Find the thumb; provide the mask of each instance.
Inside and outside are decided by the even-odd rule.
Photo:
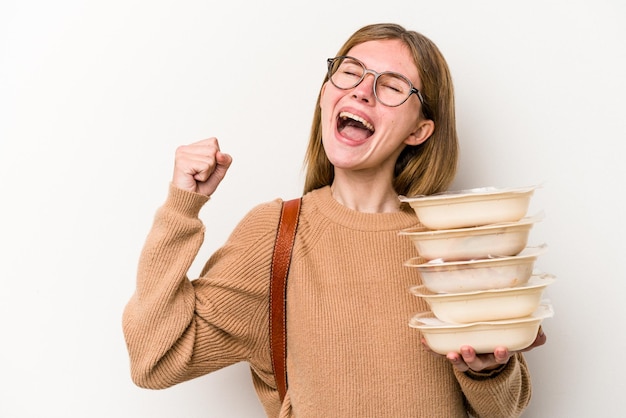
[[[228,154],[218,151],[216,154],[216,160],[217,166],[216,164],[215,170],[213,174],[221,181],[224,177],[226,173],[232,162],[232,157]]]
[[[229,155],[218,151],[215,155],[215,160],[216,164],[214,170],[206,181],[202,183],[198,183],[198,192],[205,195],[209,196],[213,194],[221,182],[224,178],[232,162],[232,157]]]

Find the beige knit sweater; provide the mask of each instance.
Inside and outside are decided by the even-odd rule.
[[[304,198],[289,278],[288,297],[288,393],[283,405],[279,403],[271,368],[268,331],[268,288],[271,256],[280,209],[280,199],[259,205],[242,220],[225,244],[208,261],[200,278],[190,281],[186,274],[204,239],[204,226],[197,216],[208,198],[171,187],[166,203],[158,210],[139,262],[136,290],[124,311],[123,326],[130,358],[132,379],[139,387],[165,388],[244,360],[250,364],[255,389],[269,417],[397,418],[478,416],[501,418],[519,416],[530,400],[531,384],[526,364],[521,354],[514,356],[505,368],[492,376],[456,372],[447,360],[422,350],[418,331],[407,325],[412,314],[427,309],[422,300],[411,295],[407,288],[421,281],[415,270],[403,266],[404,261],[417,254],[411,242],[398,234],[398,230],[416,225],[418,221],[413,212],[370,214],[353,211],[335,202],[328,187],[308,193]]]

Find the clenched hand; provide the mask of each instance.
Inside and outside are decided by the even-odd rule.
[[[175,156],[175,161],[172,184],[181,189],[209,196],[213,194],[224,177],[232,162],[232,156],[221,152],[217,138],[212,137],[188,145],[184,145],[177,148]]]

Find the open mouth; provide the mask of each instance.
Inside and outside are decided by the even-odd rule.
[[[338,131],[344,136],[353,140],[364,140],[368,138],[373,134],[375,130],[372,124],[360,117],[348,112],[341,112],[337,121]]]

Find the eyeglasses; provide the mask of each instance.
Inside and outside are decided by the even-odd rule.
[[[374,75],[373,91],[377,100],[385,106],[394,107],[400,106],[409,98],[411,94],[415,93],[423,106],[424,100],[422,94],[413,85],[409,79],[401,74],[387,71],[380,73],[365,67],[364,63],[350,56],[339,56],[327,59],[328,69],[328,76],[333,85],[338,88],[344,90],[350,89],[359,85],[365,78],[368,73]]]

